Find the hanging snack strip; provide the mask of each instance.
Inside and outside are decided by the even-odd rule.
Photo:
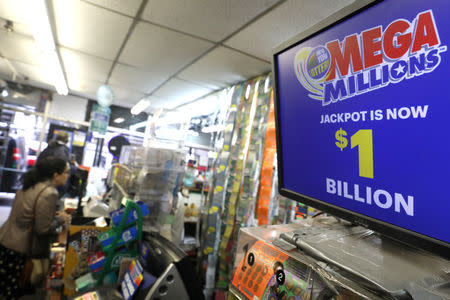
[[[256,200],[259,184],[259,176],[263,159],[263,152],[265,140],[266,127],[269,109],[269,94],[264,92],[264,85],[265,79],[261,79],[257,84],[257,87],[254,96],[257,102],[256,105],[256,111],[251,126],[252,126],[250,142],[244,172],[243,184],[240,193],[240,199],[238,204],[237,225],[242,226],[257,225],[254,219]],[[235,241],[237,240],[237,235],[235,239],[231,239]],[[239,230],[239,226],[236,231],[236,234]]]
[[[208,215],[206,225],[206,239],[203,251],[204,254],[208,254],[213,253],[215,244],[216,242],[221,209],[223,205],[225,190],[224,186],[226,182],[230,155],[230,151],[235,124],[237,124],[236,117],[240,100],[244,89],[243,85],[235,87],[232,97],[232,101],[227,120],[225,125],[226,127],[224,132],[223,145],[222,149],[215,164],[214,173],[215,182],[211,187],[208,195],[209,199]]]
[[[215,283],[215,275],[217,260],[218,246],[220,242],[221,234],[221,227],[222,221],[220,217],[225,206],[224,201],[229,198],[228,188],[224,188],[232,182],[232,170],[237,160],[232,157],[236,157],[240,148],[235,146],[240,144],[240,140],[238,139],[245,102],[244,96],[246,84],[237,87],[233,94],[231,107],[227,122],[222,151],[219,163],[216,167],[220,172],[213,190],[210,212],[211,218],[209,215],[208,236],[205,252],[209,253],[208,260],[208,269],[211,269],[212,276],[206,276],[206,289],[214,289]]]
[[[247,147],[247,155],[245,161],[245,167],[242,174],[243,178],[237,202],[237,210],[236,221],[226,247],[226,255],[225,260],[227,263],[227,270],[221,270],[225,280],[219,283],[221,287],[231,280],[231,275],[229,267],[233,262],[238,232],[241,226],[246,226],[255,222],[253,218],[255,204],[259,181],[259,175],[261,167],[265,132],[265,125],[267,121],[269,99],[268,94],[264,93],[264,85],[262,84],[265,80],[258,77],[253,95],[252,107],[250,111],[250,117],[248,125],[251,130],[248,133],[247,139],[250,141]]]
[[[247,152],[249,148],[251,127],[251,122],[253,118],[256,106],[254,107],[252,112],[252,106],[256,104],[254,95],[255,89],[252,90],[247,100],[244,104],[244,109],[242,110],[243,116],[241,116],[242,122],[238,132],[237,141],[241,141],[234,146],[235,155],[232,155],[232,166],[227,189],[227,196],[225,204],[225,209],[222,215],[222,223],[224,226],[219,248],[219,274],[217,284],[217,288],[226,288],[228,284],[228,278],[230,263],[231,263],[230,258],[227,252],[231,250],[229,247],[229,241],[232,236],[235,229],[236,213],[240,190],[242,181],[243,169]],[[229,197],[228,196],[229,187],[231,189],[231,193]],[[237,157],[235,164],[233,159]],[[250,87],[254,84],[250,83]]]

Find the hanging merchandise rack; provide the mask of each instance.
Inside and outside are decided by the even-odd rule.
[[[103,240],[102,235],[108,234],[112,236],[113,239],[111,244],[103,248],[105,252],[106,260],[102,269],[96,276],[96,282],[97,286],[102,285],[107,274],[116,270],[118,266],[114,262],[118,256],[125,257],[137,257],[137,248],[126,252],[117,252],[118,249],[131,243],[136,241],[140,244],[142,241],[142,227],[143,213],[141,207],[135,202],[128,200],[126,203],[125,209],[119,224],[115,227],[112,223],[112,229],[105,233],[99,234],[99,240]],[[130,237],[126,232],[134,226],[137,226],[137,238],[135,239]],[[136,220],[129,222],[129,220],[135,211],[137,216]]]

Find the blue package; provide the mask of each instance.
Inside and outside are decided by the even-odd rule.
[[[116,245],[116,247],[118,247],[130,241],[135,240],[138,236],[138,227],[134,226],[122,232],[119,240]],[[111,234],[109,238],[102,240],[101,239],[101,244],[104,250],[107,251],[111,244],[113,243],[114,239],[114,234]]]
[[[124,207],[110,213],[110,215],[112,222],[115,226],[118,226],[123,216],[124,210],[125,212],[125,208]],[[132,209],[130,214],[129,214],[126,222],[125,225],[129,224],[137,220],[138,219],[137,212],[133,209]],[[143,202],[139,201],[136,203],[140,206],[142,213],[142,215],[145,216],[149,214],[149,211],[147,207]]]
[[[124,299],[128,300],[132,298],[136,291],[139,287],[143,279],[143,269],[139,262],[140,261],[134,260],[130,263],[129,269],[125,275],[123,280],[121,284],[122,296],[123,294]]]
[[[143,271],[143,281],[141,285],[139,286],[139,290],[145,290],[151,288],[155,282],[156,282],[157,278],[153,276],[149,273],[145,271]]]

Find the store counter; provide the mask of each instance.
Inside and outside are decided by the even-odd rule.
[[[140,250],[143,244],[146,249],[144,257],[141,252],[136,258],[142,267],[141,272],[143,276],[134,293],[133,299],[198,299],[200,300],[204,298],[200,282],[197,278],[194,268],[185,252],[158,234],[144,231]],[[86,289],[81,292],[76,292],[74,281],[88,271],[87,261],[84,263],[79,261],[82,257],[84,248],[90,249],[90,237],[97,236],[98,232],[110,229],[83,225],[73,225],[69,227],[68,242],[68,246],[64,271],[64,295],[71,299],[113,299],[128,299],[124,295],[122,281],[111,283]],[[81,241],[80,246],[76,241]],[[80,251],[77,250],[79,246]]]
[[[321,218],[313,221],[309,220],[298,224],[280,225],[240,229],[238,245],[234,268],[234,275],[230,288],[230,299],[441,299],[450,299],[450,261],[443,258],[387,238],[361,227],[340,223],[335,218]]]

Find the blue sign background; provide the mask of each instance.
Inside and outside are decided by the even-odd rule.
[[[284,183],[283,188],[425,235],[450,243],[450,199],[449,195],[450,161],[450,132],[449,128],[450,98],[450,50],[440,53],[441,61],[434,71],[375,90],[324,106],[321,102],[308,97],[308,91],[299,83],[294,68],[295,55],[303,47],[316,47],[337,39],[341,41],[348,35],[366,30],[381,25],[383,32],[391,22],[401,18],[413,23],[418,13],[431,9],[442,46],[450,47],[450,1],[397,0],[393,1],[385,0],[300,44],[279,54],[276,58],[278,79],[279,111]],[[366,186],[387,191],[394,197],[394,193],[400,193],[405,197],[414,195],[414,216],[408,216],[401,208],[401,213],[395,212],[394,205],[389,209],[380,208],[371,201],[371,205],[328,193],[326,189],[326,178],[348,182],[350,192],[357,183],[364,198]],[[350,136],[362,129],[373,129],[373,139],[374,179],[359,177],[358,148],[350,149]],[[385,109],[428,105],[427,118],[386,120]],[[368,111],[365,121],[328,124],[320,124],[322,114]],[[341,128],[347,132],[349,145],[343,152],[336,146],[335,132]],[[369,121],[369,110],[383,109],[384,120],[379,121]]]

